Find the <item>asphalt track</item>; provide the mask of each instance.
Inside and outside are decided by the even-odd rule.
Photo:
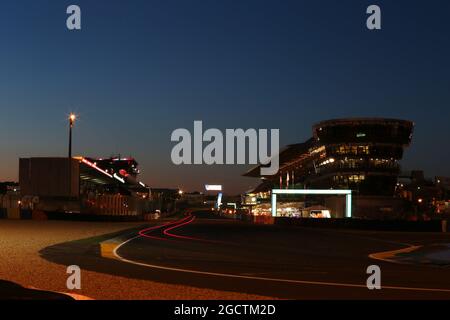
[[[423,265],[407,265],[369,259],[371,253],[400,249],[413,245],[450,243],[449,235],[434,233],[382,233],[254,225],[233,220],[219,219],[208,212],[197,212],[178,219],[153,226],[117,235],[122,239],[114,251],[115,259],[100,258],[98,246],[87,246],[88,242],[62,244],[42,251],[43,257],[59,263],[73,262],[76,254],[80,266],[87,269],[134,278],[213,289],[254,294],[285,299],[450,299],[450,268],[445,266]],[[382,273],[382,290],[370,290],[366,288],[367,267],[374,264],[379,265]]]

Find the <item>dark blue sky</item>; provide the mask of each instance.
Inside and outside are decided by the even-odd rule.
[[[175,167],[170,163],[170,132],[179,127],[191,128],[194,120],[203,120],[206,127],[229,128],[281,128],[281,144],[301,142],[311,136],[311,124],[329,118],[355,116],[397,117],[415,121],[416,130],[412,146],[405,155],[403,169],[423,168],[430,175],[449,175],[450,101],[450,1],[418,1],[333,1],[263,1],[136,0],[124,1],[101,0],[89,1],[16,0],[2,2],[0,8],[0,147],[1,153],[0,180],[18,179],[18,157],[51,155],[62,156],[67,152],[67,114],[72,110],[80,115],[74,138],[74,153],[93,156],[132,155],[140,162],[144,180],[151,185],[201,190],[203,183],[223,183],[229,192],[240,192],[255,184],[255,180],[239,177],[246,167]],[[65,28],[66,9],[69,4],[79,4],[82,10],[82,32],[71,32]],[[365,29],[366,9],[369,4],[379,4],[382,10],[382,30],[374,32]]]

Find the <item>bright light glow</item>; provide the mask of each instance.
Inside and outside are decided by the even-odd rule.
[[[217,201],[216,204],[218,210],[222,204],[222,202],[223,194],[221,193],[219,193],[217,199]]]
[[[208,191],[222,191],[222,186],[220,185],[205,185],[205,189]]]
[[[71,123],[75,122],[77,118],[77,116],[73,113],[72,112],[69,116],[69,119]]]
[[[184,192],[181,190],[180,189],[178,193],[180,194],[178,195],[183,195]]]
[[[235,210],[236,208],[237,210],[237,204],[235,203],[227,203],[227,206],[233,206]]]
[[[121,183],[125,183],[125,180],[117,175],[118,174],[114,173],[114,178],[121,182]]]
[[[352,190],[332,190],[326,189],[322,190],[318,189],[310,189],[312,190],[304,189],[272,189],[272,197],[271,201],[272,205],[271,210],[272,208],[272,216],[275,217],[277,216],[277,194],[288,194],[311,195],[346,195],[346,211],[345,215],[347,219],[352,217]]]
[[[83,157],[81,161],[92,168],[93,168],[102,173],[106,175],[111,178],[114,177],[105,171],[101,169],[94,164],[84,158]]]
[[[366,137],[366,133],[358,133],[357,136],[358,138],[365,137]]]
[[[146,187],[146,186],[143,182],[139,182],[139,183],[142,187]]]
[[[288,194],[317,195],[345,195],[350,194],[353,192],[350,190],[342,190],[326,189],[320,190],[322,189],[274,189],[273,191],[272,189],[272,194]]]
[[[323,218],[327,219],[331,218],[331,214],[329,210],[314,210],[310,212],[310,217],[313,218]]]
[[[327,164],[334,163],[335,161],[335,159],[333,158],[329,158],[331,159],[326,160],[321,163],[320,162],[320,166],[327,165]]]
[[[322,213],[323,217],[326,218],[331,218],[331,214],[329,210],[323,210]]]
[[[272,192],[271,199],[271,204],[272,216],[275,217],[277,216],[277,194]]]

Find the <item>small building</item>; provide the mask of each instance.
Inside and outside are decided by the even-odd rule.
[[[22,207],[46,212],[94,215],[132,217],[138,218],[151,210],[151,196],[150,189],[143,183],[136,179],[139,172],[137,168],[138,164],[134,159],[127,158],[123,159],[119,158],[99,159],[80,157],[71,159],[67,158],[46,157],[44,158],[22,158],[19,162],[19,181],[21,193],[21,203]]]
[[[414,123],[404,120],[381,118],[348,118],[323,121],[316,124],[312,127],[312,137],[303,143],[290,145],[281,150],[279,154],[280,167],[278,173],[272,176],[264,176],[260,175],[261,166],[254,167],[243,176],[262,179],[262,184],[247,195],[248,206],[255,208],[255,202],[263,203],[270,202],[270,190],[275,189],[339,189],[352,190],[354,197],[353,217],[370,218],[376,218],[389,216],[395,218],[402,215],[402,200],[394,197],[398,178],[400,173],[400,161],[403,157],[404,149],[410,145],[413,135]],[[305,202],[307,206],[323,205],[330,207],[331,217],[342,217],[345,199],[337,197],[302,196],[298,201]]]

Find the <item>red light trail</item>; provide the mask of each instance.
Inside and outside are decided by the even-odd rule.
[[[138,232],[138,234],[142,237],[153,239],[162,240],[166,241],[167,239],[161,237],[148,235],[147,233],[149,233],[156,230],[172,225],[179,223],[181,223],[185,220],[191,217],[188,216],[180,220],[174,221],[161,225],[159,225],[144,229]]]
[[[170,222],[165,224],[159,225],[144,229],[138,232],[138,235],[145,238],[157,240],[168,241],[173,240],[171,239],[198,241],[203,242],[214,243],[231,244],[224,242],[204,239],[198,238],[182,235],[175,234],[170,231],[174,230],[190,224],[194,222],[196,218],[191,213],[187,213],[185,217],[179,220]],[[161,234],[170,238],[161,237],[160,235],[155,236],[153,235],[149,235],[149,233],[153,232],[161,230]]]

